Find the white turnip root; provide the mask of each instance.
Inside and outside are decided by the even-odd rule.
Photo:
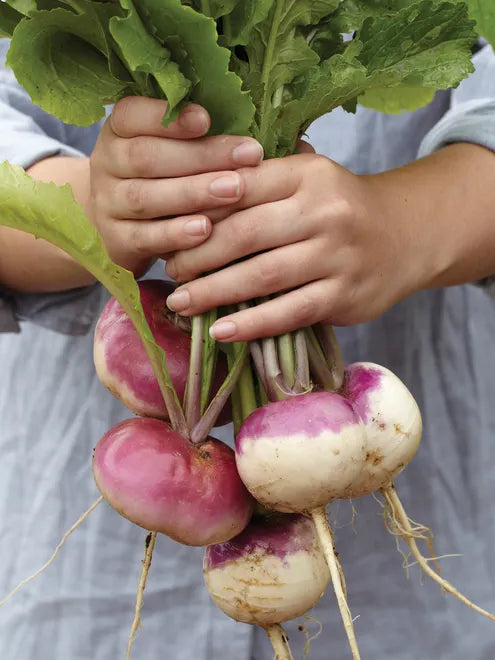
[[[422,422],[419,408],[414,398],[402,381],[388,369],[382,366],[366,362],[350,364],[345,371],[345,378],[342,394],[351,402],[366,428],[366,453],[363,469],[350,489],[349,497],[354,498],[369,494],[389,485],[411,460],[419,447],[422,431]]]
[[[292,397],[265,405],[254,412],[245,420],[236,438],[236,461],[240,476],[253,496],[263,505],[281,512],[298,512],[307,513],[337,498],[347,498],[351,488],[362,471],[365,460],[365,429],[351,403],[337,393],[327,392],[316,392]]]
[[[96,325],[94,339],[94,362],[97,375],[106,388],[128,408],[138,415],[168,419],[167,409],[150,361],[146,353],[143,343],[130,319],[116,300],[112,297],[104,307]],[[146,319],[156,342],[165,352],[167,360],[167,368],[178,397],[183,402],[190,363],[191,335],[187,320],[179,317],[167,308],[165,301],[175,288],[171,282],[164,280],[146,280],[139,283],[140,297]],[[214,392],[217,391],[227,374],[225,358],[220,354],[213,385]],[[226,406],[219,417],[218,426],[230,422],[230,407]]]
[[[278,658],[291,657],[283,654],[283,641],[279,624],[302,615],[312,608],[322,596],[329,582],[329,571],[319,545],[314,525],[311,519],[301,515],[274,514],[266,517],[255,517],[241,534],[228,542],[210,546],[205,550],[204,565],[205,582],[215,603],[229,616],[237,621],[260,626],[266,629]]]
[[[428,561],[435,560],[431,542],[432,534],[428,528],[411,522],[405,511],[392,481],[404,468],[414,456],[419,446],[422,430],[422,421],[418,405],[403,382],[389,370],[382,366],[366,362],[350,364],[346,369],[342,392],[353,404],[366,428],[366,458],[362,473],[357,478],[350,491],[350,497],[359,497],[379,490],[385,498],[385,518],[388,529],[395,535],[403,538],[422,570],[445,590],[479,613],[495,621],[493,615],[470,601],[429,565]],[[422,555],[416,540],[423,540],[428,544],[432,557],[428,560]]]
[[[149,418],[133,418],[121,422],[107,432],[96,446],[93,461],[93,472],[98,487],[105,498],[121,515],[145,529],[162,533],[183,544],[199,546],[226,541],[241,532],[249,522],[253,509],[253,501],[240,479],[236,469],[234,453],[227,445],[211,437],[195,446],[163,421]]]
[[[240,476],[253,496],[264,505],[277,511],[303,513],[312,515],[331,576],[339,607],[354,658],[360,658],[354,633],[352,620],[345,596],[342,573],[335,552],[332,533],[328,524],[325,507],[332,500],[348,497],[351,488],[362,471],[365,460],[365,429],[351,402],[337,393],[324,391],[293,396],[266,405],[256,410],[244,421],[236,438],[236,460]]]

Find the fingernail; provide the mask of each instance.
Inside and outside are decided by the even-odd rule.
[[[166,303],[170,310],[176,312],[180,312],[184,310],[189,306],[190,302],[190,293],[186,290],[179,290],[181,291],[176,291],[167,298]]]
[[[184,232],[190,235],[196,236],[205,235],[208,230],[208,224],[206,218],[200,219],[194,219],[187,222],[184,226]]]
[[[195,109],[187,110],[186,108],[181,114],[179,118],[179,123],[181,127],[191,132],[205,132],[209,126],[208,118],[205,112]]]
[[[234,322],[228,321],[219,321],[214,324],[209,330],[210,336],[214,339],[219,340],[223,340],[227,339],[231,337],[237,332],[237,328]]]
[[[240,177],[236,173],[231,175],[223,176],[216,179],[210,184],[210,191],[214,196],[222,198],[232,198],[239,197],[240,193]]]
[[[232,155],[234,161],[239,164],[246,165],[251,165],[258,164],[262,161],[264,153],[261,145],[257,142],[253,140],[249,140],[240,144],[233,150]]]

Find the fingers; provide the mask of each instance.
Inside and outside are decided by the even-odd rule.
[[[311,154],[302,154],[281,159],[272,159],[264,161],[257,167],[248,167],[237,170],[243,181],[244,192],[239,201],[226,208],[219,208],[208,212],[208,216],[215,223],[227,217],[237,211],[249,208],[254,206],[284,199],[289,197],[297,191],[308,165],[315,156]]]
[[[239,199],[243,192],[243,182],[238,173],[226,171],[172,179],[121,179],[109,191],[108,199],[100,200],[102,205],[107,203],[109,215],[114,218],[147,219],[175,215],[190,214],[200,210],[218,206],[222,204],[229,204]]]
[[[309,326],[328,317],[325,311],[331,308],[335,295],[329,282],[325,280],[318,280],[259,305],[219,319],[210,329],[210,333],[216,340],[225,342],[238,341],[248,341],[258,338],[280,335],[290,331]]]
[[[188,316],[198,314],[215,307],[236,303],[290,289],[322,277],[325,272],[324,260],[315,258],[315,246],[313,241],[304,241],[270,251],[256,256],[246,261],[234,264],[220,271],[187,283],[177,289],[173,295],[168,298],[167,304],[172,311]]]
[[[298,209],[297,199],[291,198],[278,202],[262,205],[236,213],[227,220],[216,224],[208,241],[195,248],[178,252],[169,258],[166,265],[168,275],[178,281],[188,281],[202,273],[212,271],[248,255],[302,241],[311,235],[311,224],[304,221]]]
[[[249,167],[259,165],[263,158],[262,146],[254,139],[241,136],[214,136],[189,140],[168,140],[152,136],[140,136],[127,139],[115,139],[109,142],[106,157],[107,169],[117,178],[154,178],[177,177],[230,169],[233,170],[243,166]]]
[[[167,101],[142,97],[126,97],[118,102],[114,107],[109,121],[110,127],[116,135],[122,138],[130,138],[143,135],[150,136],[186,139],[196,138],[205,134],[210,128],[210,119],[207,111],[198,105],[192,104],[186,107],[180,114],[178,120],[172,123],[166,128],[161,123],[167,107]]]
[[[114,221],[114,231],[119,233],[123,245],[132,245],[134,252],[142,258],[152,257],[170,250],[196,246],[206,239],[211,232],[211,223],[207,217],[198,215],[199,216],[187,216],[166,220],[157,220],[149,222],[118,220]]]

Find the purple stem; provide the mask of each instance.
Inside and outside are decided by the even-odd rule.
[[[314,328],[323,350],[326,360],[334,381],[335,390],[340,390],[344,380],[344,373],[345,367],[341,351],[334,331],[332,325],[316,324]]]
[[[249,347],[251,356],[260,380],[265,392],[268,392],[268,388],[266,375],[263,354],[261,346],[259,342],[255,340],[249,342]]]
[[[279,389],[279,385],[282,378],[282,374],[279,362],[274,338],[269,337],[262,340],[262,349],[265,371],[267,387],[266,391],[270,401],[276,401],[280,399]]]
[[[325,357],[319,344],[316,336],[311,328],[306,328],[306,343],[309,362],[310,370],[318,384],[328,391],[334,391],[336,390],[334,377],[326,362]]]

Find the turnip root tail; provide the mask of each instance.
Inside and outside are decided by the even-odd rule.
[[[152,532],[147,535],[145,543],[145,555],[142,564],[142,569],[138,586],[136,598],[135,614],[130,633],[127,649],[126,660],[130,660],[134,639],[137,631],[140,626],[141,620],[140,616],[142,607],[144,590],[145,588],[151,562],[157,534],[156,532]]]
[[[319,507],[311,512],[321,546],[323,552],[329,568],[334,589],[342,619],[352,653],[353,660],[360,660],[360,656],[354,631],[352,618],[347,601],[343,576],[343,572],[335,552],[332,532],[329,525],[325,508]]]
[[[473,603],[462,594],[429,565],[428,559],[423,556],[417,544],[416,540],[418,533],[412,526],[393,484],[385,488],[379,489],[385,498],[388,509],[388,515],[395,529],[394,533],[401,537],[407,544],[412,554],[421,568],[428,576],[439,584],[443,590],[453,595],[470,608],[492,620],[495,621],[495,615],[487,611]]]
[[[280,624],[273,624],[265,628],[267,634],[269,638],[275,653],[274,660],[294,660],[289,644],[288,638],[286,632]]]
[[[81,516],[64,535],[50,558],[44,565],[33,574],[23,580],[8,594],[0,601],[0,607],[4,605],[11,598],[25,585],[40,575],[45,569],[49,567],[56,557],[70,535],[76,530],[103,499],[101,495]]]

